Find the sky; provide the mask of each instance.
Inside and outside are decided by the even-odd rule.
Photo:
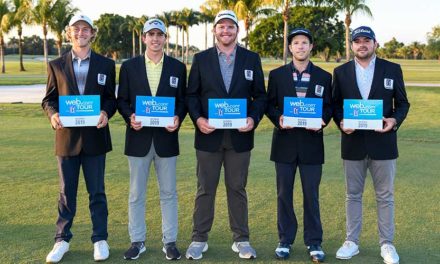
[[[373,14],[373,19],[363,14],[358,14],[353,17],[351,29],[361,25],[369,25],[375,32],[377,41],[381,44],[390,40],[394,37],[400,42],[407,44],[416,41],[423,43],[427,42],[426,37],[428,32],[432,31],[433,26],[440,25],[440,0],[366,0],[366,3],[370,8]],[[206,0],[120,0],[113,1],[91,0],[72,0],[73,5],[79,8],[83,14],[87,15],[94,20],[99,18],[100,14],[109,13],[115,13],[122,16],[129,15],[139,17],[142,15],[152,16],[160,14],[164,11],[180,10],[185,7],[199,10],[200,5]],[[204,25],[192,27],[190,31],[190,44],[198,47],[204,50]],[[24,30],[24,36],[29,36],[42,30],[35,27],[29,27]],[[172,26],[169,33],[170,41],[175,43],[175,30]],[[343,21],[345,16],[341,13],[338,18]],[[240,39],[244,37],[244,29],[239,36]],[[16,33],[7,34],[7,38],[12,36]],[[208,45],[211,45],[210,39],[212,38],[208,37]],[[179,35],[179,43],[181,43],[181,35]]]

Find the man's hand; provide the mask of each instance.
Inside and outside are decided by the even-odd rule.
[[[247,117],[247,119],[246,126],[242,127],[237,130],[240,132],[247,132],[251,131],[254,127],[254,121],[251,117]]]
[[[383,129],[379,129],[375,130],[376,132],[383,133],[387,132],[393,129],[397,124],[397,122],[395,118],[383,118],[384,125]]]
[[[130,117],[130,127],[136,131],[139,131],[142,127],[142,125],[140,121],[136,121],[135,118],[135,114],[133,113]]]
[[[179,118],[178,116],[174,116],[174,121],[173,125],[168,125],[170,126],[165,127],[168,132],[174,132],[179,126]]]
[[[343,119],[340,123],[340,127],[343,132],[349,135],[350,134],[351,134],[356,130],[354,129],[348,129],[350,128],[345,129],[343,123]]]
[[[284,115],[281,115],[279,119],[279,124],[282,129],[291,129],[295,127],[289,126],[284,126]]]
[[[106,112],[105,111],[101,111],[100,114],[97,126],[98,129],[105,127],[108,123],[108,116]]]
[[[63,128],[63,126],[61,122],[59,117],[59,113],[56,113],[52,115],[50,119],[51,124],[53,128],[53,129],[58,130],[64,129]]]
[[[205,134],[209,134],[212,133],[215,129],[215,127],[209,125],[209,123],[207,119],[203,117],[199,117],[196,122],[196,124],[200,131]]]

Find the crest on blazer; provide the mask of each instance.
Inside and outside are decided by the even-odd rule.
[[[170,76],[170,86],[174,88],[177,88],[178,86],[178,84],[179,78],[174,76]]]
[[[316,85],[315,88],[315,95],[321,97],[323,96],[324,88],[324,86],[318,85]]]
[[[384,79],[384,87],[389,90],[393,90],[393,84],[394,80],[393,79],[385,78]]]
[[[251,70],[245,70],[244,72],[245,78],[246,80],[253,81],[253,71]]]
[[[106,83],[106,76],[107,78],[106,74],[98,73],[97,78],[97,80],[98,84],[103,85],[107,84]]]

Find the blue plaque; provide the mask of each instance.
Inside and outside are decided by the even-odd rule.
[[[75,95],[73,96],[59,96],[59,114],[61,122],[64,127],[78,127],[93,126],[97,126],[99,120],[100,112],[100,95]]]
[[[344,99],[344,110],[343,108],[344,123],[343,124],[344,128],[370,130],[383,129],[383,100],[364,100],[348,99]]]
[[[140,121],[142,124],[142,126],[155,127],[161,127],[172,126],[174,123],[175,99],[174,97],[164,97],[142,96],[136,96],[136,109],[135,113],[136,117],[136,121]]]
[[[322,113],[323,103],[322,98],[308,98],[288,97],[284,97],[284,108],[283,113],[284,117],[283,121],[283,125],[288,126],[294,127],[317,128],[322,128]]]
[[[234,129],[238,128],[245,127],[247,123],[247,103],[246,99],[208,99],[209,115],[209,124],[214,127],[218,129]]]

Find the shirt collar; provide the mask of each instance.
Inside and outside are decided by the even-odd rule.
[[[151,64],[158,65],[163,63],[164,57],[164,53],[162,53],[162,56],[160,60],[157,64],[148,57],[146,51],[144,55],[145,57],[145,61],[147,64]]]
[[[218,56],[222,55],[222,54],[226,56],[226,53],[220,50],[217,44],[215,45],[217,52]],[[230,55],[231,57],[235,57],[235,56],[237,49],[237,45],[238,47],[237,43],[234,48],[234,49]]]
[[[84,59],[81,59],[77,56],[75,54],[73,51],[74,50],[71,50],[72,60],[85,60],[90,59],[91,53],[91,49],[89,49],[89,51]]]
[[[374,53],[373,56],[368,65],[367,68],[374,68],[376,60],[376,56]],[[360,67],[360,68],[364,69],[360,64],[357,59],[356,56],[354,59],[356,67]]]
[[[305,70],[301,73],[307,72],[305,73],[310,73],[311,71],[311,65],[312,65],[311,61],[309,61],[307,66]],[[299,72],[295,67],[293,62],[293,60],[290,64],[292,72],[296,72],[300,73]]]

